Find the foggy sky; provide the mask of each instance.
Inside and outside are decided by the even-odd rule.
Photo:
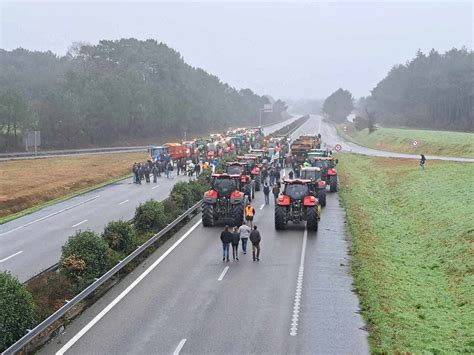
[[[49,50],[63,56],[73,41],[83,41],[95,44],[101,39],[114,39],[134,37],[140,39],[152,38],[167,44],[180,52],[187,63],[204,69],[237,88],[248,87],[260,94],[269,94],[279,98],[323,98],[339,87],[347,88],[357,97],[365,95],[382,79],[393,65],[412,59],[418,49],[428,52],[432,48],[442,51],[455,47],[473,49],[473,2],[454,3],[450,2],[297,2],[293,3],[273,2],[178,3],[148,2],[37,2],[29,3],[7,2],[1,4],[0,48],[9,50],[19,47],[42,51]]]

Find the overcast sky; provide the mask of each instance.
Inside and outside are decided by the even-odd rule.
[[[72,42],[83,41],[95,44],[101,39],[114,39],[134,37],[140,39],[152,38],[164,42],[180,52],[189,64],[203,68],[233,86],[240,88],[248,87],[260,94],[268,94],[280,98],[323,98],[339,87],[347,88],[357,97],[365,95],[382,79],[394,64],[403,63],[413,57],[418,49],[428,51],[432,48],[442,51],[455,47],[473,49],[473,2],[358,2],[354,1],[310,2],[200,2],[69,2],[14,2],[1,0],[0,48],[9,50],[19,47],[35,50],[50,50],[63,56]]]

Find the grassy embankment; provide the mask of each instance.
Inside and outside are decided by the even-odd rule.
[[[25,214],[30,213],[42,207],[113,182],[122,179],[131,173],[131,167],[134,161],[145,161],[148,154],[144,153],[126,153],[80,156],[75,156],[41,159],[6,161],[0,162],[0,224]]]
[[[341,185],[340,195],[347,212],[348,223],[352,237],[353,272],[363,314],[369,325],[371,348],[374,353],[431,353],[435,354],[474,353],[474,164],[439,162],[430,162],[423,172],[414,161],[365,157],[356,155],[343,154],[338,156]]]
[[[395,128],[379,128],[369,136],[367,128],[361,131],[355,130],[352,124],[338,125],[337,128],[338,134],[347,139],[365,147],[390,151],[405,153],[446,156],[467,157],[474,157],[474,133],[469,133],[440,131],[418,130]],[[413,141],[417,141],[417,145],[413,146]],[[343,130],[342,126],[346,126],[346,131]]]

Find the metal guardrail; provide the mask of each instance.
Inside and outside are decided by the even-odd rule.
[[[182,221],[200,208],[202,204],[202,199],[172,222],[125,258],[77,295],[63,306],[26,334],[2,353],[4,355],[14,354],[22,349],[54,323],[61,318],[74,307],[95,291],[107,281],[117,274],[122,269],[128,264]]]

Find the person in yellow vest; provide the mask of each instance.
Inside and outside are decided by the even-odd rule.
[[[253,225],[253,219],[255,214],[255,210],[250,203],[247,203],[247,205],[245,208],[245,218],[248,224],[250,224],[251,229]]]

